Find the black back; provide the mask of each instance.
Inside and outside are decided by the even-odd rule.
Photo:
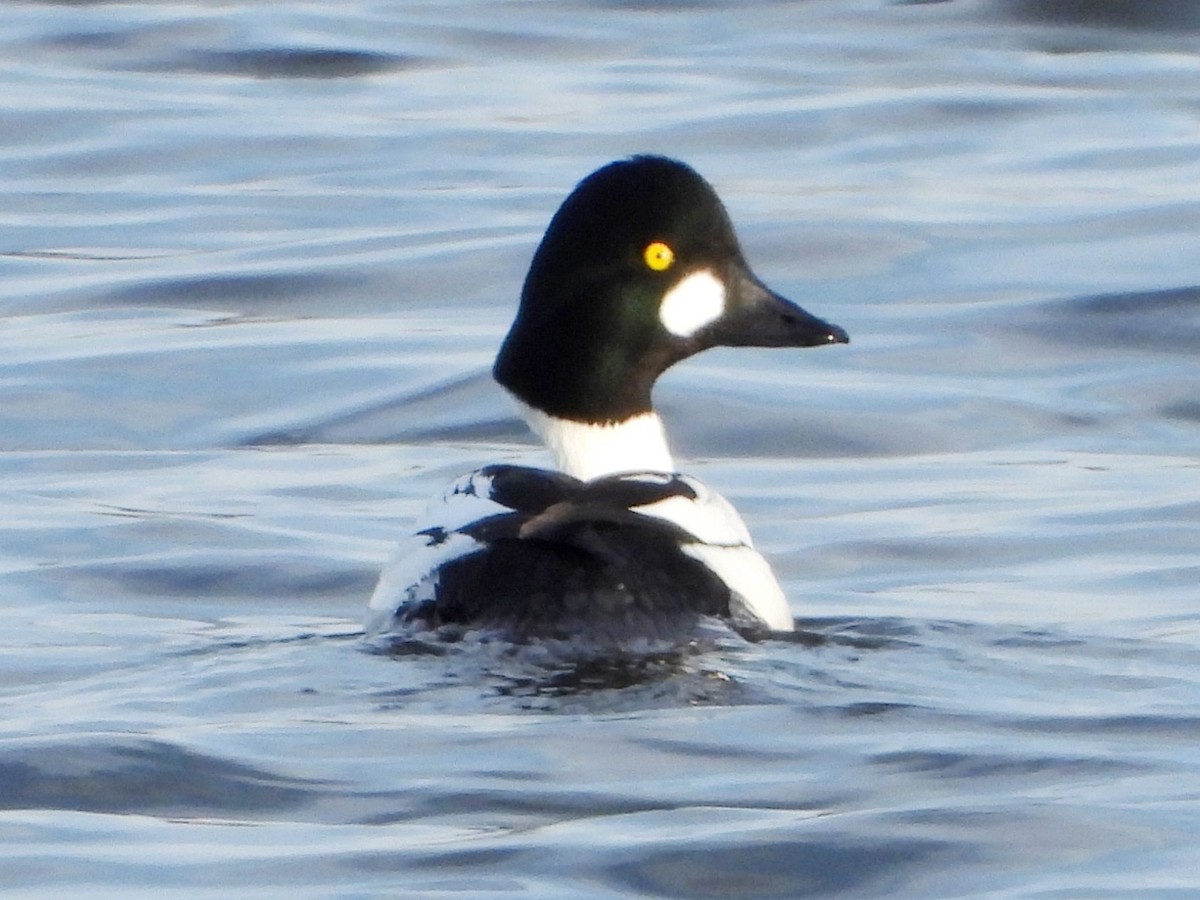
[[[511,639],[558,638],[613,645],[639,640],[678,642],[693,632],[701,616],[730,616],[730,591],[705,565],[681,552],[681,545],[696,540],[675,524],[635,512],[634,507],[673,497],[696,498],[691,486],[675,476],[613,476],[584,482],[558,472],[515,466],[491,466],[478,474],[490,478],[490,498],[505,509],[457,530],[480,542],[480,548],[440,567],[435,599],[403,608],[401,619],[430,625],[463,624],[498,630]],[[434,528],[425,533],[434,544],[447,538],[447,534]]]

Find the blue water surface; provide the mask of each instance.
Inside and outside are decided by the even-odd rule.
[[[7,896],[906,898],[1192,898],[1200,895],[1200,399],[1200,13],[1192,2],[1025,0],[706,2],[9,3],[0,22],[0,890]],[[799,624],[796,640],[749,644],[725,633],[679,658],[574,666],[501,645],[382,647],[363,641],[359,621],[380,565],[434,492],[489,460],[545,461],[488,372],[533,249],[555,207],[579,178],[610,159],[647,150],[685,158],[719,187],[756,271],[773,287],[849,330],[853,344],[818,351],[716,350],[669,372],[656,393],[681,463],[735,502],[782,579]]]

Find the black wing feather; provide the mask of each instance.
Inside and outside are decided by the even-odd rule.
[[[633,508],[677,496],[695,499],[696,493],[686,482],[668,475],[611,476],[586,482],[556,472],[517,466],[491,466],[478,473],[490,478],[490,498],[513,511],[487,517],[458,529],[482,544],[481,549],[446,563],[439,571],[435,599],[401,610],[402,618],[435,626],[451,623],[500,629],[513,637],[587,638],[613,644],[640,638],[677,640],[693,631],[700,615],[729,616],[730,590],[711,570],[679,549],[693,538],[675,523],[637,513]]]

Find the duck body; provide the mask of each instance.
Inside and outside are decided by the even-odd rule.
[[[848,341],[844,331],[815,317],[761,285],[745,263],[726,212],[712,189],[695,171],[672,159],[642,156],[610,164],[583,180],[556,213],[531,263],[516,320],[499,353],[493,373],[555,457],[558,470],[494,464],[464,476],[431,505],[426,517],[385,568],[370,603],[369,633],[415,628],[481,628],[515,641],[561,638],[620,648],[688,640],[705,617],[720,617],[749,638],[793,628],[788,604],[766,560],[754,549],[747,528],[731,504],[698,480],[678,473],[650,395],[656,377],[679,360],[713,346],[814,346]]]
[[[427,512],[427,525],[402,543],[375,590],[371,631],[389,630],[399,624],[432,627],[465,625],[499,632],[510,639],[550,638],[624,647],[686,640],[704,615],[726,619],[748,636],[792,628],[786,601],[765,560],[753,548],[743,522],[726,500],[692,477],[668,472],[623,472],[582,480],[558,471],[497,464],[475,471],[456,482]]]

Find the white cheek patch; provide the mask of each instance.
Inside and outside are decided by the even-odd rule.
[[[663,325],[670,333],[679,337],[690,337],[702,328],[720,318],[725,312],[726,290],[723,282],[707,270],[700,270],[685,277],[665,294],[660,304],[659,317]]]

